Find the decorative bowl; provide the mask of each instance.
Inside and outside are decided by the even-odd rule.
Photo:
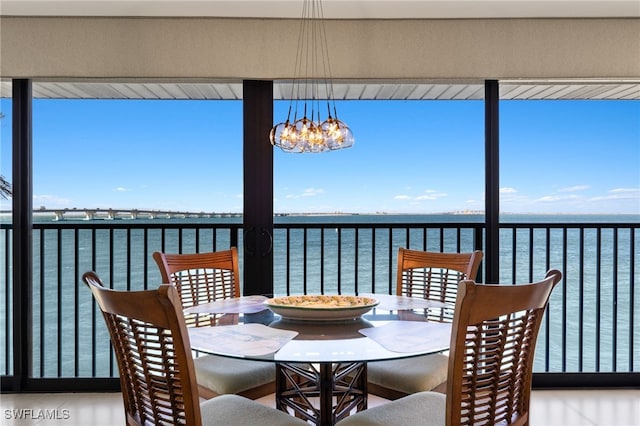
[[[298,296],[287,296],[268,299],[264,303],[270,310],[286,319],[304,320],[309,321],[344,320],[358,318],[365,313],[369,311],[378,304],[377,300],[369,297],[340,295],[302,295]]]

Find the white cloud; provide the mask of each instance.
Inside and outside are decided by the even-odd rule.
[[[416,202],[423,201],[430,201],[440,199],[449,195],[446,193],[439,192],[435,190],[426,190],[425,193],[417,196],[403,195],[405,194],[393,196],[395,200],[406,201],[412,201]]]
[[[427,200],[436,200],[445,197],[449,194],[437,192],[436,191],[428,190],[426,194],[420,195],[414,198],[418,201]]]
[[[640,200],[640,188],[616,188],[608,191],[608,195],[593,197],[588,200],[592,201],[613,200],[632,200],[636,199]]]
[[[305,189],[302,195],[303,196],[307,197],[310,196],[316,196],[316,195],[324,193],[324,191],[323,189],[315,188],[307,188],[309,189]]]
[[[550,202],[569,201],[573,201],[583,199],[583,197],[575,195],[568,195],[564,196],[556,195],[547,195],[534,200],[534,202]]]
[[[583,191],[588,189],[591,187],[588,185],[574,185],[574,186],[558,189],[558,192],[572,192]]]
[[[299,194],[290,194],[286,196],[286,198],[293,199],[301,198],[312,197],[316,196],[325,192],[324,189],[318,188],[308,188],[304,190],[303,191],[303,192]]]
[[[611,190],[607,191],[610,193],[616,193],[640,195],[640,188],[616,188]]]
[[[539,198],[534,201],[536,202],[554,202],[562,200],[562,197],[557,196],[553,196],[549,195],[550,196],[544,196]]]
[[[501,210],[511,212],[543,212],[556,213],[561,212],[596,213],[637,211],[640,201],[640,188],[615,188],[596,196],[587,195],[586,190],[593,191],[593,187],[588,185],[575,185],[564,187],[543,195],[537,194],[522,194],[512,188],[501,188]]]
[[[416,202],[417,201],[430,200],[436,200],[438,197],[434,195],[425,194],[415,197]]]
[[[122,187],[117,187],[113,190],[116,192],[128,192],[129,190],[128,188]]]

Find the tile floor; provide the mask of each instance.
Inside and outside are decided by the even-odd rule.
[[[537,390],[532,393],[530,426],[640,426],[640,389],[612,390]],[[117,426],[124,425],[124,416],[120,394],[112,393],[98,393],[92,394],[0,394],[0,423],[4,426],[29,426],[33,425],[46,426]],[[386,401],[371,395],[370,406],[386,403]],[[48,420],[37,419],[39,413],[44,413],[56,417]],[[273,406],[273,395],[258,401]],[[21,414],[32,418],[19,420],[14,417]]]

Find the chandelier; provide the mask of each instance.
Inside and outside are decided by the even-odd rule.
[[[351,147],[354,143],[353,134],[347,125],[338,119],[332,84],[324,19],[321,0],[303,0],[303,9],[298,38],[293,81],[291,87],[289,110],[285,121],[276,125],[271,129],[270,138],[272,145],[277,146],[286,152],[307,153],[323,152]],[[326,114],[325,118],[323,122],[320,114]],[[326,99],[326,111],[324,104]]]

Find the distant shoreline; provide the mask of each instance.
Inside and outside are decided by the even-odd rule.
[[[123,213],[134,213],[145,214],[154,213],[160,215],[191,216],[195,217],[199,216],[224,217],[242,217],[244,213],[238,212],[218,212],[178,211],[154,209],[140,209],[88,208],[64,208],[60,209],[37,209],[33,210],[34,216],[53,216],[58,212],[74,216],[83,215],[87,212],[108,213],[106,212]],[[430,216],[435,215],[485,215],[484,211],[480,210],[468,211],[470,210],[455,210],[457,211],[433,212],[388,212],[384,211],[370,212],[343,212],[339,211],[331,212],[275,212],[274,216],[282,217],[291,216],[405,216],[410,215],[417,216],[426,215]],[[501,212],[500,215],[539,215],[556,216],[563,215],[586,216],[632,216],[637,214],[631,213],[592,213],[554,212],[550,213],[542,212]],[[11,215],[13,210],[0,210],[0,215]],[[640,217],[640,212],[636,215]]]
[[[229,213],[184,212],[152,210],[76,209],[44,210],[33,210],[33,219],[35,223],[54,222],[127,221],[135,220],[178,221],[190,220],[199,221],[217,220],[238,222],[244,217],[243,213]],[[385,222],[387,217],[391,222],[419,222],[426,220],[439,222],[458,221],[484,222],[484,211],[454,211],[436,213],[402,213],[380,212],[369,213],[321,212],[274,213],[274,220],[287,222],[292,221],[316,218],[321,222],[330,221],[333,217],[336,221],[359,222],[373,221],[378,222]],[[500,214],[501,221],[508,222],[546,222],[547,218],[553,222],[593,222],[636,223],[640,222],[640,214],[620,213],[517,213],[508,212]],[[12,212],[8,210],[1,210],[0,217],[3,221],[10,220]]]

